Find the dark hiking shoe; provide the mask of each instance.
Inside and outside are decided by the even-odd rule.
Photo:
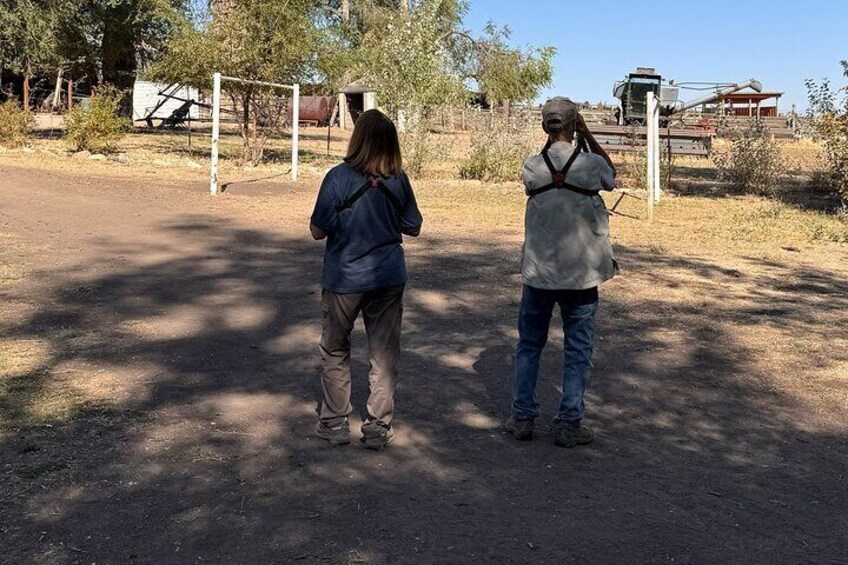
[[[532,440],[534,424],[533,419],[515,419],[514,417],[510,417],[506,422],[504,426],[504,430],[511,434],[516,439],[520,441],[528,441]]]
[[[329,441],[330,444],[335,445],[345,445],[350,443],[349,430],[349,426],[347,420],[337,426],[333,427],[326,425],[323,421],[319,421],[316,425],[315,432],[319,438]]]
[[[366,449],[377,450],[381,450],[389,444],[394,438],[394,434],[392,428],[381,421],[367,420],[362,426],[361,430],[363,435],[361,441]]]
[[[557,446],[569,448],[579,445],[585,445],[591,443],[594,439],[594,434],[590,427],[580,424],[575,424],[564,422],[557,422],[554,434],[554,442]]]

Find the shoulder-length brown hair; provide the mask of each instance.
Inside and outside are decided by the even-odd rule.
[[[399,173],[402,169],[402,159],[399,139],[395,125],[387,116],[378,110],[372,109],[361,114],[357,120],[344,160],[349,166],[366,175],[389,176]]]

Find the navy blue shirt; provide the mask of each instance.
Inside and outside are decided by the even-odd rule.
[[[402,241],[402,234],[417,236],[421,230],[422,220],[409,179],[403,172],[381,180],[385,187],[396,197],[400,210],[376,187],[368,189],[351,207],[341,211],[336,209],[366,183],[368,178],[343,162],[329,171],[322,183],[310,222],[328,235],[325,251],[322,283],[323,289],[340,294],[362,293],[404,284],[407,279]]]

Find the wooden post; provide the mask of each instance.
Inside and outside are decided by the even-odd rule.
[[[58,108],[61,96],[61,90],[62,81],[63,69],[60,68],[57,73],[56,84],[54,90],[53,98],[51,104],[51,111],[56,111],[57,107]]]
[[[350,22],[351,9],[350,2],[352,0],[342,0],[342,19],[345,24],[349,24]]]
[[[28,112],[30,108],[30,102],[29,100],[30,96],[30,92],[29,75],[25,75],[24,79],[23,88],[23,107],[26,112]]]
[[[72,80],[68,79],[67,84],[67,107],[68,111],[73,110],[73,84]]]

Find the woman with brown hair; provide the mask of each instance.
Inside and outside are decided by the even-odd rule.
[[[348,417],[354,411],[350,402],[351,384],[350,361],[351,335],[356,318],[362,313],[368,338],[370,361],[368,415],[362,426],[362,441],[366,448],[380,450],[391,441],[395,390],[399,359],[403,293],[407,277],[401,235],[419,236],[422,220],[409,179],[403,171],[399,139],[393,122],[378,110],[368,110],[357,121],[344,162],[330,170],[322,183],[311,219],[310,230],[314,240],[326,239],[322,280],[323,331],[321,341],[323,399],[315,434],[336,446],[350,443]]]

